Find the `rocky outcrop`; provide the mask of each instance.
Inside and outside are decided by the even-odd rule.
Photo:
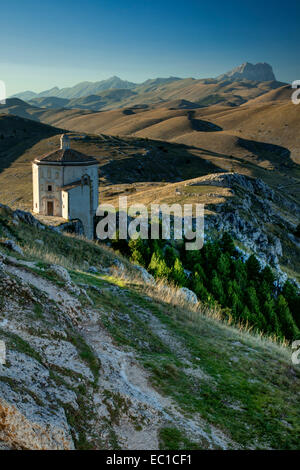
[[[70,450],[74,448],[74,442],[65,410],[78,410],[76,382],[88,384],[94,377],[89,368],[80,357],[77,348],[69,341],[70,329],[73,322],[63,303],[58,302],[53,284],[37,277],[40,281],[33,287],[34,280],[25,267],[15,268],[11,257],[4,257],[3,268],[0,272],[0,288],[2,302],[0,309],[0,337],[6,345],[6,364],[0,364],[0,442],[10,449],[53,450]],[[68,295],[61,290],[61,301]],[[72,301],[76,303],[75,297]]]
[[[50,265],[50,266],[48,269],[49,272],[53,272],[60,280],[67,282],[71,282],[71,278],[67,270],[61,266],[57,265]]]
[[[75,448],[66,423],[65,421],[64,426],[57,427],[50,422],[43,422],[39,417],[39,422],[29,418],[16,407],[7,402],[0,397],[0,441],[8,445],[10,449],[33,450],[71,450]],[[12,390],[10,390],[10,396],[14,395]]]
[[[284,196],[281,192],[275,191],[260,179],[251,177],[236,173],[216,173],[199,178],[194,182],[190,182],[192,186],[210,185],[214,187],[218,186],[230,189],[230,196],[220,203],[216,204],[207,204],[206,208],[211,210],[205,216],[205,239],[213,239],[219,234],[226,231],[244,247],[245,252],[254,252],[263,264],[270,263],[284,283],[287,277],[282,271],[280,265],[283,259],[288,263],[293,251],[295,260],[299,254],[299,247],[296,239],[291,235],[294,231],[296,222],[300,217],[300,206]],[[291,213],[294,218],[295,223],[292,222]]]
[[[191,290],[187,288],[183,287],[178,290],[186,302],[193,304],[197,304],[198,303],[198,299],[196,294]]]
[[[63,232],[72,233],[78,235],[84,235],[84,230],[82,222],[79,220],[74,220],[67,222],[55,227],[56,230],[62,233]]]
[[[28,224],[33,226],[41,230],[45,230],[45,226],[38,221],[30,212],[26,212],[21,210],[16,210],[15,212],[14,210],[13,216],[15,220],[21,220]]]
[[[8,213],[9,213],[13,220],[13,224],[17,226],[19,221],[21,221],[27,224],[37,228],[39,230],[45,230],[46,226],[43,224],[29,212],[23,211],[18,209],[14,211],[11,208],[0,203],[0,207]],[[80,220],[73,220],[68,222],[63,223],[57,226],[48,225],[49,229],[54,231],[57,233],[62,233],[64,232],[73,233],[77,235],[83,235],[84,231],[82,223]]]
[[[7,240],[0,241],[1,244],[6,247],[10,250],[14,251],[19,254],[22,255],[23,255],[23,250],[18,246],[14,240],[9,239]]]
[[[142,266],[136,265],[135,264],[134,268],[138,271],[141,276],[142,279],[145,284],[155,285],[155,280],[153,276],[144,268]]]
[[[245,79],[255,81],[275,81],[276,79],[272,69],[271,65],[265,63],[261,63],[253,64],[246,62],[224,74],[218,77],[219,80],[231,79],[232,80],[241,80]]]
[[[216,186],[227,187],[232,188],[237,185],[250,192],[272,200],[274,197],[274,191],[259,178],[254,178],[246,176],[242,174],[228,172],[230,173],[225,173],[211,174],[199,179],[199,181],[193,185],[210,184]]]

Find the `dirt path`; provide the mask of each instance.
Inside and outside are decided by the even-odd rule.
[[[111,421],[119,443],[122,449],[133,450],[147,449],[154,450],[159,448],[158,435],[159,429],[164,426],[172,426],[181,429],[191,441],[198,442],[202,448],[228,448],[229,444],[236,447],[223,433],[209,426],[210,430],[206,432],[208,425],[198,416],[188,417],[183,415],[176,404],[170,398],[163,396],[150,385],[148,378],[148,373],[143,369],[135,358],[134,351],[127,351],[116,345],[108,333],[99,322],[101,310],[85,309],[85,321],[78,324],[78,330],[100,359],[102,367],[97,389],[94,395],[94,401],[98,416],[99,422],[104,422],[105,417]],[[14,275],[45,293],[48,297],[64,308],[68,313],[81,310],[81,305],[79,301],[62,288],[43,278],[19,266],[6,265],[6,269],[9,273]],[[146,322],[153,327],[155,334],[161,332],[158,336],[175,349],[175,338],[163,327],[163,334],[161,330],[162,325],[151,312],[144,312]]]
[[[237,446],[233,443],[220,431],[210,426],[199,416],[187,417],[182,414],[175,403],[170,398],[160,395],[149,383],[148,373],[139,364],[131,351],[126,351],[115,345],[112,339],[99,323],[99,313],[91,310],[88,322],[80,324],[81,333],[100,359],[103,369],[100,374],[99,385],[99,390],[96,394],[95,400],[98,405],[99,420],[107,415],[107,407],[102,405],[105,401],[104,394],[108,390],[119,397],[117,401],[120,403],[120,396],[126,404],[126,410],[113,426],[121,445],[122,449],[133,450],[149,449],[154,450],[159,448],[158,435],[159,429],[164,426],[171,426],[181,428],[192,441],[198,442],[205,448],[228,448],[230,444],[233,448]]]

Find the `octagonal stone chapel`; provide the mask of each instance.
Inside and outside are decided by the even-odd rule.
[[[60,136],[60,148],[46,155],[37,158],[32,162],[33,184],[33,212],[39,214],[49,216],[61,217],[67,220],[71,220],[78,219],[82,222],[86,238],[92,239],[94,235],[94,221],[98,205],[98,163],[96,159],[85,155],[70,148],[70,138],[66,135]]]

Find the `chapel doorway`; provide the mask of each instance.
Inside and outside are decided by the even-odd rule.
[[[47,201],[47,215],[49,216],[53,216],[54,211],[53,206],[53,201]]]

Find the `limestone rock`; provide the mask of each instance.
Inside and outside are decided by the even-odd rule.
[[[5,246],[9,249],[14,251],[19,254],[23,256],[23,250],[18,246],[14,240],[8,239],[10,240],[5,240],[0,243]]]
[[[119,272],[123,272],[125,271],[125,267],[123,263],[121,261],[116,258],[116,259],[113,260],[113,267],[117,269]]]
[[[8,448],[16,449],[39,450],[74,450],[74,445],[70,433],[66,429],[56,427],[46,422],[36,422],[29,419],[13,405],[0,398],[0,440],[4,442]]]
[[[49,267],[49,271],[51,271],[60,279],[68,283],[72,283],[71,278],[67,270],[61,266],[57,265],[52,265]]]
[[[183,287],[179,289],[180,293],[186,302],[193,304],[197,304],[198,303],[198,299],[195,293],[191,290],[187,288]]]
[[[141,266],[137,265],[135,265],[135,269],[139,272],[145,284],[148,284],[153,285],[156,283],[154,277],[149,273],[148,273],[146,269]]]
[[[66,232],[70,233],[74,233],[77,235],[84,235],[84,228],[82,222],[79,220],[73,220],[65,223],[63,223],[56,227],[51,227],[54,229],[58,232],[61,233]]]
[[[26,212],[18,209],[19,210],[14,211],[14,219],[17,220],[21,220],[24,222],[37,228],[43,230],[45,229],[45,226],[40,223],[30,212]]]
[[[99,274],[99,270],[94,266],[90,266],[88,269],[88,272],[94,274]]]
[[[0,269],[4,270],[3,269],[5,268],[5,264],[6,256],[2,253],[0,251]]]

